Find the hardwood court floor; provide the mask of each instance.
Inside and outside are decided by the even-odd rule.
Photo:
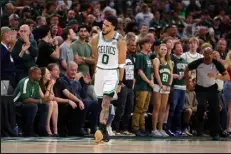
[[[231,153],[231,138],[223,139],[220,141],[213,141],[209,138],[197,138],[193,137],[189,138],[186,137],[182,138],[152,138],[148,137],[144,138],[132,137],[115,137],[107,143],[102,143],[96,146],[92,137],[84,138],[79,137],[65,138],[45,138],[40,137],[36,138],[1,138],[1,153],[16,153],[18,152],[23,153],[27,152],[38,153],[86,153],[105,153],[141,153],[145,152],[150,153],[197,153],[201,152],[218,153]]]

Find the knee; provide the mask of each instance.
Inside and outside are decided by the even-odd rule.
[[[186,108],[184,112],[188,115],[191,116],[192,114],[192,109],[188,108],[187,109]]]
[[[53,108],[54,106],[54,102],[53,101],[49,101],[48,106],[50,107],[48,108]]]
[[[58,103],[55,101],[51,101],[53,102],[53,106],[54,108],[58,108]]]

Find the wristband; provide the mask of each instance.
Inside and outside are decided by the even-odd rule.
[[[118,85],[122,85],[123,82],[121,81],[119,81]]]

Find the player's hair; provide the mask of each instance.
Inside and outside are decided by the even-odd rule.
[[[118,25],[118,21],[117,17],[113,15],[110,15],[106,17],[105,20],[109,21],[115,28],[116,29]]]

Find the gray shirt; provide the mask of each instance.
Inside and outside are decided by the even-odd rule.
[[[68,45],[66,42],[63,42],[60,47],[60,61],[63,60],[65,60],[67,64],[69,61],[74,61],[73,51],[71,47],[69,46]],[[60,63],[61,73],[65,73],[66,70],[61,66],[61,61]]]
[[[202,58],[195,61],[194,61],[188,65],[189,70],[190,70],[196,69],[196,75],[197,85],[201,86],[206,88],[211,86],[217,83],[215,78],[210,78],[208,77],[208,73],[218,73],[222,74],[226,71],[223,65],[219,62],[215,60],[213,60],[211,64],[205,64],[203,60],[203,58]]]

